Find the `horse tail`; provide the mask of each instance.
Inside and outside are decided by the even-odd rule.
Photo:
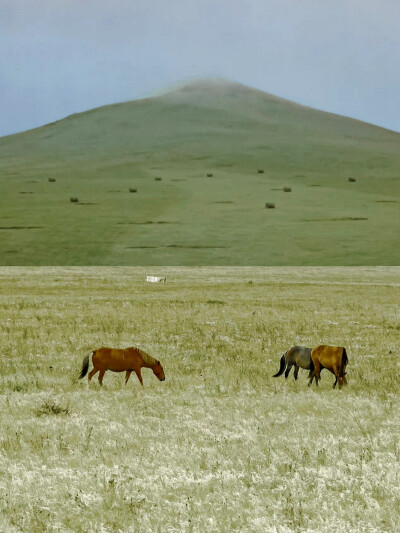
[[[346,348],[343,348],[342,357],[340,366],[339,371],[339,375],[343,376],[345,368],[348,362],[348,358],[346,350]]]
[[[280,362],[280,368],[278,372],[274,375],[273,376],[273,377],[277,377],[283,374],[284,371],[286,367],[286,360],[285,358],[286,354],[285,354],[281,357]]]
[[[88,372],[89,364],[89,360],[90,354],[89,354],[85,356],[83,360],[81,372],[79,376],[79,379],[82,379]]]

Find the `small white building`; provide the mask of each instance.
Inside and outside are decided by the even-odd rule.
[[[147,276],[146,280],[147,282],[156,283],[165,283],[166,281],[166,277],[152,276]]]

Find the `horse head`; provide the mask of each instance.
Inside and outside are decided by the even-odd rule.
[[[343,374],[341,375],[339,375],[338,379],[339,389],[343,387],[341,386],[347,385],[347,380],[345,376],[346,376],[347,372],[343,372]]]
[[[152,369],[154,374],[160,381],[164,381],[165,380],[165,376],[163,368],[160,362],[158,360]]]

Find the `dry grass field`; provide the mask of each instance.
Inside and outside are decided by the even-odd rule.
[[[398,532],[400,527],[399,324],[400,269],[396,267],[330,268],[64,268],[3,267],[0,271],[0,335],[1,357],[0,380],[0,531],[5,532],[280,532]],[[322,343],[346,346],[349,357],[347,389],[332,390],[333,376],[324,370],[320,387],[307,388],[307,371],[300,371],[298,380],[271,377],[278,369],[280,355],[292,345],[315,346]],[[102,389],[97,381],[77,380],[84,355],[101,345],[120,347],[137,345],[162,361],[167,379],[161,384],[149,370],[143,369],[144,389],[133,374],[125,387],[123,374],[106,373]],[[146,274],[167,275],[167,284],[145,284]]]

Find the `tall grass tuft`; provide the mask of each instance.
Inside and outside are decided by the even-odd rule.
[[[51,415],[69,415],[69,406],[62,406],[53,400],[45,400],[39,408],[35,409],[36,416]]]

